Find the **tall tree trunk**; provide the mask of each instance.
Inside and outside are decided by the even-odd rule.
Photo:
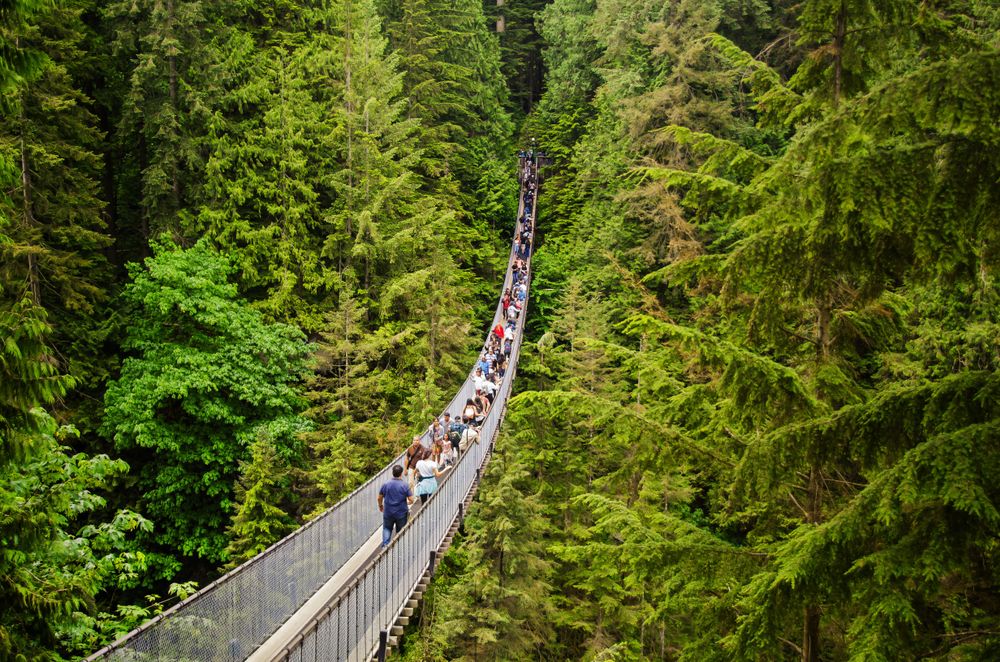
[[[140,200],[141,210],[142,208],[140,230],[142,237],[141,247],[143,258],[151,256],[149,241],[151,233],[151,223],[150,223],[152,212],[147,200],[145,187],[144,184]],[[149,164],[148,145],[145,132],[147,128],[145,121],[140,117],[141,126],[138,135],[138,143],[137,147],[139,166],[139,172],[144,174]],[[141,184],[144,180],[141,174],[139,180]]]
[[[820,643],[819,639],[820,621],[820,610],[817,604],[808,604],[803,609],[802,662],[820,662]],[[821,476],[819,468],[815,466],[810,470],[808,488],[808,499],[806,519],[809,524],[818,524],[822,519],[822,507]]]
[[[32,186],[26,136],[27,128],[27,119],[25,109],[27,102],[26,93],[22,92],[20,102],[20,154],[22,177],[22,192],[23,216],[25,227],[25,241],[27,252],[27,280],[33,303],[41,306],[40,293],[40,278],[35,246],[31,245],[31,230],[34,225],[32,193]]]
[[[178,80],[176,56],[168,54],[169,84],[169,96],[172,110],[175,117],[179,117],[178,98]],[[179,212],[181,195],[179,172],[179,165],[175,148],[170,156],[171,174],[171,183],[173,212]],[[175,9],[174,0],[167,0],[167,7],[171,34],[175,33]]]
[[[842,95],[843,85],[843,53],[846,41],[847,27],[847,10],[845,2],[842,1],[835,19],[835,23],[833,39],[834,67],[834,74],[833,105],[835,109],[838,105]]]
[[[804,607],[803,626],[802,649],[802,662],[819,662],[820,658],[819,651],[819,637],[820,615],[819,608],[815,605],[808,605]]]
[[[344,316],[343,354],[344,360],[344,366],[342,376],[342,392],[344,393],[345,405],[345,411],[349,414],[351,410],[351,402],[350,397],[351,393],[349,388],[351,363],[350,342],[351,335],[350,308],[342,303]]]
[[[345,44],[344,61],[345,90],[344,94],[347,130],[346,140],[347,144],[347,160],[348,184],[346,205],[347,209],[346,220],[346,232],[349,238],[352,233],[352,217],[353,210],[351,202],[354,184],[353,157],[353,134],[354,124],[352,94],[351,44],[352,34],[352,27],[351,23],[352,7],[346,9],[344,44]],[[366,275],[366,290],[367,288],[367,273]],[[347,261],[350,265],[350,256]]]
[[[817,308],[817,346],[820,356],[820,360],[824,362],[829,359],[830,351],[832,340],[830,332],[830,326],[832,318],[832,304],[829,296],[825,296],[819,304]]]

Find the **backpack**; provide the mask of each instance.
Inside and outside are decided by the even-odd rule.
[[[415,444],[417,445],[412,445],[408,448],[406,456],[407,456],[406,468],[414,468],[417,462],[427,458],[430,454],[428,449],[424,448],[422,444]]]

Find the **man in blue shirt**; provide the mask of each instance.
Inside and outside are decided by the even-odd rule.
[[[393,533],[393,526],[398,533],[407,523],[410,504],[414,501],[413,493],[407,482],[402,479],[403,469],[402,465],[395,465],[392,470],[393,478],[381,486],[377,499],[379,509],[383,514],[383,537],[382,546],[386,547],[390,543]]]

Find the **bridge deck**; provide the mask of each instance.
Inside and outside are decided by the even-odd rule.
[[[437,552],[446,548],[479,480],[500,426],[517,368],[528,302],[524,297],[522,311],[510,319],[514,332],[508,368],[491,407],[480,427],[481,442],[468,447],[425,504],[411,510],[410,521],[386,549],[380,546],[381,532],[374,499],[392,466],[404,459],[401,455],[327,512],[197,593],[91,656],[87,661],[155,659],[163,662],[201,660],[228,662],[276,660],[356,660],[364,662],[386,647],[389,632],[414,592],[422,590]],[[537,165],[522,157],[521,188],[516,229],[534,230],[534,213],[524,216],[528,187],[525,181],[537,179]],[[518,280],[530,283],[530,251],[514,278],[519,239],[516,231],[502,287],[512,289]],[[448,411],[461,411],[466,399],[475,395],[474,376],[470,374],[449,404]],[[502,303],[498,303],[490,328],[508,322]]]
[[[281,654],[292,641],[320,611],[351,583],[378,553],[381,542],[381,530],[377,530],[371,537],[336,573],[257,650],[247,658],[247,662],[269,662],[280,658]]]

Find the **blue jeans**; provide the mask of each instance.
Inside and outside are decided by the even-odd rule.
[[[393,534],[394,525],[397,533],[405,526],[408,520],[408,512],[398,516],[394,517],[383,513],[383,531],[382,546],[385,547],[389,545]]]

